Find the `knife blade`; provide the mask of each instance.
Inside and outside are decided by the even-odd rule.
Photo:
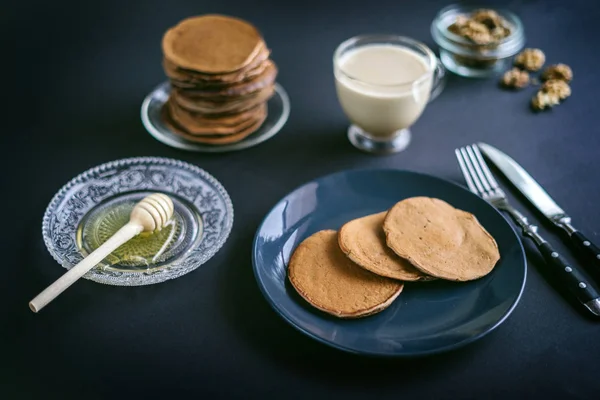
[[[596,267],[594,273],[600,273],[600,248],[591,242],[584,234],[579,231],[571,224],[572,220],[565,212],[535,180],[533,177],[514,160],[506,154],[494,147],[484,143],[478,143],[478,146],[483,153],[530,202],[546,217],[555,225],[565,231],[573,243],[585,256],[590,258]]]

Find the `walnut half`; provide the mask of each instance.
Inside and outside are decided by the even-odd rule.
[[[520,89],[525,87],[529,85],[530,81],[528,72],[520,70],[519,68],[513,68],[505,73],[502,78],[501,82],[504,87]]]
[[[559,104],[560,100],[558,96],[554,94],[549,93],[542,90],[539,90],[534,96],[531,101],[531,105],[534,110],[542,110],[546,108],[550,108],[554,106]]]
[[[532,99],[531,104],[535,110],[542,110],[546,108],[550,108],[560,103],[560,101],[565,99],[571,95],[571,89],[567,83],[562,80],[555,79],[553,80],[549,80],[544,83],[540,89]]]
[[[564,64],[555,64],[557,65],[552,65],[546,68],[542,74],[541,77],[543,81],[555,79],[562,80],[566,82],[570,82],[573,78],[573,74],[571,69],[568,65]]]
[[[514,65],[529,71],[537,71],[541,69],[545,62],[545,55],[542,50],[533,48],[529,48],[524,50],[516,56],[514,61]]]
[[[571,89],[569,85],[565,81],[561,80],[553,79],[554,80],[549,80],[544,83],[541,88],[543,91],[556,94],[560,100],[564,100],[571,95]]]

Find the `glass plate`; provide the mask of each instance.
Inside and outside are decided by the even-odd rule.
[[[156,261],[140,267],[108,263],[109,257],[83,277],[99,283],[126,286],[134,286],[152,284],[179,277],[192,271],[207,261],[220,249],[227,239],[232,228],[234,216],[232,203],[227,192],[217,180],[205,171],[195,166],[181,161],[164,158],[141,157],[118,160],[97,166],[77,176],[63,187],[50,202],[43,217],[42,231],[44,240],[49,252],[59,264],[68,269],[80,262],[89,252],[82,237],[83,224],[99,215],[104,210],[127,203],[134,204],[150,193],[157,192],[165,193],[172,198],[175,208],[174,217],[177,221],[179,229],[174,239],[174,244]]]
[[[267,102],[268,115],[266,119],[257,131],[237,143],[218,145],[214,145],[198,143],[187,140],[172,132],[170,128],[163,122],[161,111],[169,96],[170,90],[170,82],[164,82],[153,90],[143,101],[141,109],[141,118],[144,126],[153,137],[166,145],[180,149],[199,152],[208,152],[212,153],[233,151],[248,148],[260,144],[277,134],[286,123],[290,113],[290,103],[288,95],[282,86],[276,83],[274,95]]]

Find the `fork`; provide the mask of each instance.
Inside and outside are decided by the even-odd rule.
[[[560,277],[561,281],[574,296],[591,312],[596,316],[600,316],[600,294],[583,272],[574,265],[568,263],[538,232],[538,227],[529,222],[527,218],[510,204],[504,192],[498,184],[483,158],[476,144],[454,149],[460,167],[470,191],[478,195],[499,210],[506,213],[521,227],[523,234],[531,239],[536,245],[549,267]]]

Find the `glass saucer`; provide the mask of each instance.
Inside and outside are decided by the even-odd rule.
[[[225,243],[232,228],[234,216],[232,203],[227,192],[217,180],[205,171],[191,164],[166,158],[140,157],[119,160],[100,165],[77,176],[63,187],[54,197],[48,206],[43,218],[42,231],[44,240],[49,252],[59,264],[68,269],[77,264],[95,248],[92,243],[98,244],[107,238],[100,240],[92,232],[88,227],[92,224],[112,224],[110,210],[133,208],[134,204],[150,193],[161,192],[170,196],[174,204],[174,225],[168,237],[169,245],[154,257],[143,258],[138,262],[116,257],[114,252],[83,277],[100,283],[124,286],[134,286],[152,284],[179,277],[192,271],[210,259]],[[125,224],[126,215],[114,223]]]
[[[215,145],[192,142],[174,133],[163,121],[161,110],[168,99],[171,87],[169,82],[164,82],[155,88],[143,101],[141,109],[141,119],[146,130],[155,138],[166,145],[180,149],[199,152],[208,152],[212,153],[233,151],[248,148],[264,142],[278,133],[286,123],[290,112],[290,103],[288,95],[282,86],[276,82],[274,94],[267,102],[268,115],[266,119],[257,131],[240,141],[232,144]]]

